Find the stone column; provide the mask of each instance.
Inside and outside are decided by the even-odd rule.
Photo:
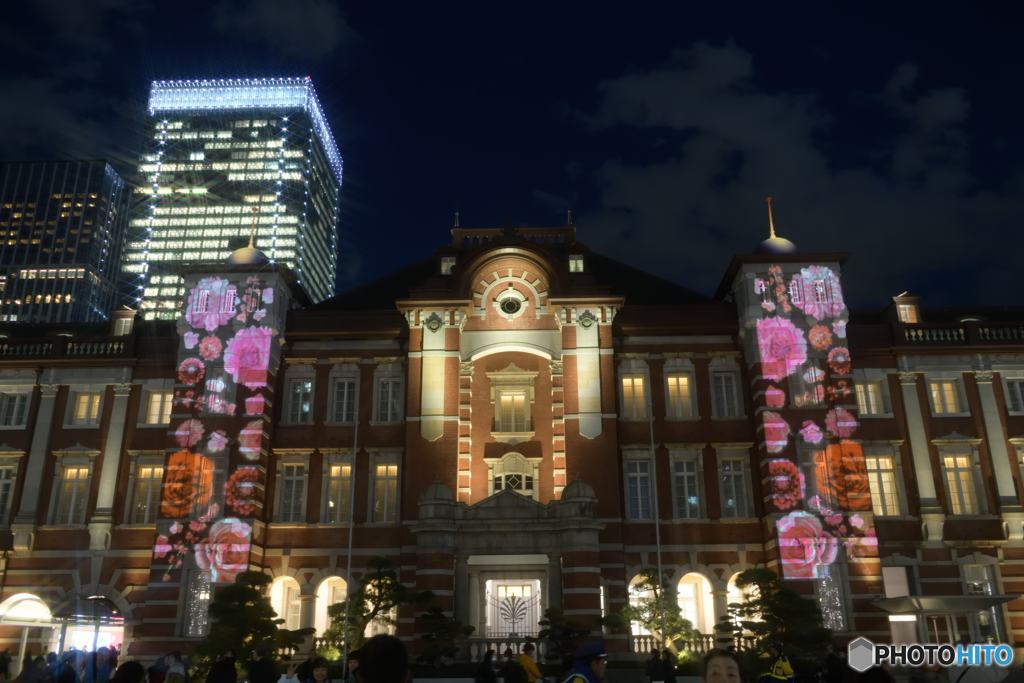
[[[53,419],[59,385],[39,385],[40,393],[40,400],[28,458],[26,465],[20,505],[12,526],[15,550],[30,550],[35,528],[44,468],[49,450],[51,436],[54,430]]]
[[[472,625],[469,607],[469,588],[470,580],[468,571],[467,558],[464,554],[456,557],[455,571],[454,592],[453,601],[454,617],[463,624]]]
[[[993,386],[993,373],[989,371],[975,372],[975,380],[981,401],[987,444],[993,467],[993,472],[996,482],[1000,508],[1020,508],[1014,485],[1006,438],[1000,417]]]
[[[104,445],[96,507],[89,524],[90,540],[90,550],[102,550],[108,548],[112,518],[113,506],[119,474],[127,411],[132,385],[125,383],[114,385],[114,400],[106,440]]]
[[[300,608],[299,623],[299,629],[313,628],[315,624],[315,614],[316,594],[303,594],[299,596],[299,606]]]
[[[920,512],[926,541],[941,541],[944,515],[938,503],[928,444],[926,437],[917,387],[918,374],[911,372],[900,372],[899,377],[914,470],[914,478],[917,484],[920,498]]]
[[[548,607],[557,607],[561,606],[562,600],[562,583],[561,560],[559,554],[550,554],[547,575],[547,589]]]

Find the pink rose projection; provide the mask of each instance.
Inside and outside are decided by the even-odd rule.
[[[812,266],[800,270],[801,301],[793,303],[806,314],[820,320],[837,317],[843,314],[845,307],[839,279],[830,268],[823,266]]]
[[[227,447],[228,441],[226,433],[222,430],[215,430],[210,436],[207,443],[207,450],[213,453],[218,453],[223,451]]]
[[[220,357],[222,349],[222,343],[220,339],[215,336],[210,335],[202,339],[199,345],[199,353],[202,358],[208,361],[213,361]]]
[[[205,367],[202,361],[196,358],[189,358],[184,360],[179,364],[177,376],[179,383],[187,385],[195,385],[200,383],[203,379],[205,375]]]
[[[765,411],[762,415],[762,420],[764,432],[764,437],[767,449],[769,453],[779,453],[783,451],[788,444],[789,438],[789,427],[786,421],[777,413],[769,411]]]
[[[779,510],[788,510],[798,506],[805,496],[805,481],[804,476],[795,463],[785,459],[775,459],[768,462],[769,477],[771,484],[772,504]]]
[[[263,424],[261,420],[255,420],[247,423],[245,427],[241,430],[239,438],[239,451],[248,460],[257,460],[261,451],[262,440]]]
[[[243,516],[249,516],[256,510],[259,478],[259,472],[256,467],[250,466],[240,467],[230,476],[225,484],[225,505],[237,514]]]
[[[224,352],[224,365],[235,381],[251,389],[261,388],[266,385],[270,356],[270,345],[275,333],[268,328],[256,327],[248,327],[240,330],[230,339]]]
[[[182,422],[175,431],[175,438],[179,446],[183,448],[190,448],[197,444],[203,437],[205,430],[203,423],[197,419],[189,419]]]
[[[784,579],[810,579],[823,578],[824,573],[823,569],[834,562],[837,556],[839,545],[839,540],[824,529],[821,521],[815,515],[797,510],[776,521],[778,539]]]
[[[187,304],[185,317],[188,323],[194,328],[203,329],[209,332],[214,332],[219,327],[226,324],[234,317],[237,306],[236,287],[223,278],[212,277],[202,279],[190,292]]]
[[[785,404],[785,392],[777,386],[770,386],[765,392],[765,402],[768,407],[776,409],[783,408]]]
[[[807,359],[807,343],[802,332],[788,319],[776,317],[757,320],[757,338],[761,361],[762,375],[769,380],[778,381],[794,373]]]
[[[834,347],[828,354],[828,362],[830,370],[837,375],[850,375],[852,365],[849,350],[845,347]]]
[[[847,409],[839,407],[829,411],[826,415],[825,422],[828,431],[841,438],[847,438],[853,435],[858,426],[856,418]]]
[[[210,572],[212,583],[228,583],[234,581],[237,575],[247,568],[250,545],[251,527],[238,518],[224,518],[214,523],[210,528],[206,540],[195,545],[195,560],[198,567]]]
[[[805,420],[803,423],[799,433],[803,441],[810,444],[820,444],[824,438],[824,434],[818,425],[813,420]]]
[[[808,333],[808,340],[813,348],[817,350],[827,350],[832,343],[832,334],[827,327],[820,325],[813,325]]]

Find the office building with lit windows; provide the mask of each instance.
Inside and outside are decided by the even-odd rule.
[[[222,262],[233,248],[245,244],[253,231],[254,242],[272,261],[290,267],[305,293],[315,302],[333,295],[338,254],[338,204],[342,173],[342,159],[309,77],[297,78],[155,81],[151,84],[145,149],[139,168],[139,188],[123,270],[132,283],[143,319],[174,319],[183,293],[179,265]]]
[[[123,179],[105,161],[82,161],[0,162],[0,323],[46,323],[97,322],[107,320],[119,297],[119,264],[129,213],[129,193]]]

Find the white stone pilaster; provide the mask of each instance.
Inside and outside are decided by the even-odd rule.
[[[599,308],[596,312],[588,309],[573,311],[576,321],[576,351],[579,429],[581,436],[592,440],[602,433],[601,375],[599,330]]]
[[[981,401],[987,444],[993,467],[1000,507],[1020,507],[1015,489],[1006,437],[1000,418],[993,385],[994,373],[987,371],[975,373],[975,380]]]
[[[917,373],[902,372],[898,375],[906,414],[906,420],[914,469],[914,478],[918,487],[922,514],[938,510],[938,502],[931,463],[930,454],[917,389]]]
[[[90,521],[90,549],[104,549],[108,547],[110,530],[112,523],[112,512],[119,472],[126,421],[127,411],[132,385],[127,383],[114,385],[114,398],[110,421],[104,446],[102,466],[99,475],[99,484],[95,511]]]
[[[37,509],[39,503],[43,474],[52,434],[54,430],[53,423],[56,401],[59,385],[40,385],[40,400],[27,462],[20,504],[12,526],[15,550],[30,550],[35,529]]]
[[[421,328],[422,334],[420,424],[421,436],[428,441],[435,441],[443,435],[444,422],[445,376],[446,359],[445,354],[445,321],[436,313],[432,313],[425,319]]]

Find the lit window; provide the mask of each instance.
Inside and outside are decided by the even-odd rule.
[[[676,457],[673,463],[673,480],[675,504],[675,514],[676,518],[691,519],[703,517],[703,485],[699,453],[691,453]]]
[[[81,426],[94,425],[98,424],[102,397],[101,392],[74,392],[71,397],[71,415],[70,424],[74,426]]]
[[[714,417],[738,417],[742,414],[740,406],[737,374],[733,372],[711,372],[712,383],[713,413]]]
[[[279,482],[279,495],[276,522],[292,523],[305,521],[305,496],[306,468],[304,464],[282,464]]]
[[[0,466],[0,527],[5,527],[9,526],[10,510],[13,497],[14,486],[17,470],[15,465]]]
[[[1006,398],[1009,411],[1015,413],[1024,412],[1024,379],[1008,379],[1005,384],[1006,388]]]
[[[53,525],[67,526],[84,524],[90,479],[90,470],[89,466],[69,465],[64,465],[61,469],[55,488],[55,498],[50,521]]]
[[[919,321],[919,310],[917,304],[897,304],[897,314],[900,322],[906,324],[917,324]]]
[[[308,423],[312,421],[312,398],[313,382],[309,379],[298,379],[289,381],[288,392],[288,423]]]
[[[325,492],[324,498],[325,502],[323,512],[322,521],[326,523],[340,523],[348,520],[350,509],[351,469],[350,464],[329,464],[324,488]]]
[[[974,470],[971,454],[943,455],[943,466],[951,510],[953,515],[962,515],[979,514],[979,503]]]
[[[897,491],[897,480],[895,460],[891,455],[879,455],[865,454],[865,461],[871,495],[873,512],[879,516],[897,516],[901,514],[900,498]]]
[[[7,427],[22,427],[26,424],[28,400],[29,396],[25,393],[0,393],[0,426]]]
[[[156,425],[169,424],[171,417],[173,392],[169,390],[162,390],[158,391],[151,391],[147,393],[146,424]]]
[[[530,430],[530,418],[528,397],[526,390],[499,390],[496,397],[495,408],[494,431],[504,433],[515,433],[526,432]]]
[[[959,383],[956,379],[944,379],[942,380],[929,380],[928,384],[933,413],[937,415],[948,414],[957,414],[963,412],[960,398]]]
[[[629,519],[650,519],[652,516],[650,470],[650,464],[647,460],[629,459],[626,463],[626,482]]]
[[[397,521],[398,498],[398,464],[377,464],[374,470],[372,516],[372,522],[392,522]]]
[[[727,456],[719,458],[720,491],[722,518],[745,518],[751,516],[751,507],[749,490],[747,480],[745,458],[740,456]]]
[[[569,260],[569,269],[571,273],[580,273],[584,271],[584,259],[582,255],[570,255]]]
[[[685,373],[671,373],[666,378],[666,385],[668,417],[673,418],[682,418],[694,416],[693,383],[692,376]]]
[[[441,265],[440,267],[442,275],[450,275],[453,271],[456,264],[456,257],[450,256],[445,256],[441,258]]]
[[[331,421],[335,423],[350,424],[354,422],[355,418],[356,390],[356,378],[343,378],[335,378],[332,387],[332,416]]]
[[[995,567],[991,565],[972,564],[963,566],[963,572],[965,587],[965,593],[969,595],[985,595],[990,596],[996,594]],[[995,643],[1004,642],[1001,608],[997,606],[992,606],[984,610],[974,613],[973,620],[977,625],[980,642]]]
[[[159,505],[161,484],[163,477],[164,470],[163,466],[147,465],[140,465],[137,470],[132,495],[130,521],[134,524],[151,524],[155,522]]]
[[[622,395],[622,419],[629,420],[647,419],[647,405],[645,392],[644,375],[625,375],[621,377]]]
[[[886,393],[884,389],[884,382],[880,380],[864,380],[856,383],[855,388],[858,407],[860,414],[868,416],[873,415],[884,415],[890,412],[886,400]]]
[[[534,497],[536,492],[535,487],[535,476],[536,470],[534,465],[521,455],[516,453],[509,453],[502,457],[501,461],[491,467],[491,494],[504,490],[509,490],[530,497]]]

